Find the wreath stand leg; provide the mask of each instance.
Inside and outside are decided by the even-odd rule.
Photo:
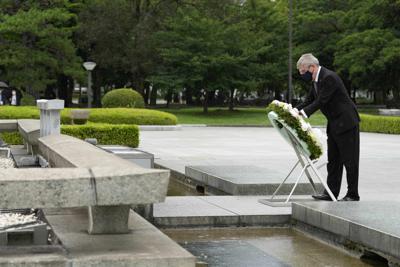
[[[337,201],[333,194],[323,179],[318,169],[326,165],[326,163],[320,164],[322,165],[316,166],[319,160],[311,160],[309,156],[308,156],[297,142],[296,140],[289,131],[285,131],[295,152],[298,159],[296,163],[292,168],[289,173],[275,191],[272,195],[269,201],[263,200],[259,201],[263,203],[267,202],[271,203],[274,198],[279,191],[290,176],[298,165],[300,164],[302,167],[300,174],[297,177],[295,183],[290,192],[284,203],[288,204],[300,180],[304,173],[305,173],[312,188],[314,193],[317,193],[315,184],[311,174],[313,173],[322,185],[333,201]],[[309,171],[311,168],[312,172]]]

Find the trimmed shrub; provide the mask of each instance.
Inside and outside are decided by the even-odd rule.
[[[124,88],[122,89],[115,89],[107,93],[106,93],[102,99],[102,106],[106,108],[124,107],[127,108],[144,108],[144,100],[141,94],[136,91],[133,90],[128,88]]]
[[[99,144],[110,145],[123,145],[133,147],[138,147],[139,143],[139,128],[135,125],[118,125],[102,124],[90,123],[92,124],[80,125],[61,125],[61,133],[75,137],[83,140],[87,138],[96,138]],[[1,132],[0,136],[6,143],[14,145],[19,145],[23,144],[23,140],[19,132]]]
[[[139,143],[139,128],[135,125],[120,125],[100,124],[90,123],[92,124],[80,125],[62,125],[61,130],[62,133],[68,135],[84,140],[86,138],[96,138],[99,144],[110,145],[123,145],[133,147],[138,147]]]
[[[0,119],[39,119],[40,117],[38,108],[34,106],[1,106],[0,109]]]
[[[108,109],[105,108],[101,109],[92,109],[89,118],[89,122],[107,123],[112,124],[125,124],[148,125],[177,125],[177,119],[175,115],[165,112],[153,110],[145,109],[119,108]]]
[[[374,132],[378,133],[395,134],[400,134],[400,117],[379,116],[375,115],[371,115],[361,114],[361,117],[360,130],[364,132]]]
[[[0,135],[1,139],[6,143],[12,145],[19,145],[23,144],[23,140],[21,134],[20,136],[19,132],[1,132]]]
[[[125,124],[148,125],[177,125],[177,119],[175,115],[165,112],[154,110],[145,109],[123,108],[95,108],[91,109],[88,121],[92,122],[114,124]],[[18,107],[12,106],[0,106],[0,119],[40,119],[39,111],[35,106]],[[71,124],[71,115],[70,113],[72,109],[68,108],[61,111],[61,124]]]

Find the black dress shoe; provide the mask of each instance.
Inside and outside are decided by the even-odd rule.
[[[325,194],[319,194],[317,195],[312,195],[313,198],[317,200],[330,201],[332,201],[331,197],[329,195]]]
[[[358,201],[361,199],[359,197],[355,197],[345,196],[345,197],[339,200],[340,201]]]

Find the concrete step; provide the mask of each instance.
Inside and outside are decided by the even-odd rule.
[[[297,226],[319,236],[328,236],[328,241],[340,244],[346,246],[349,244],[361,251],[372,252],[384,257],[390,262],[395,262],[397,265],[400,261],[400,202],[381,201],[381,202],[364,201],[360,202],[314,202],[294,203],[292,207],[292,217]]]
[[[271,195],[278,187],[285,177],[276,169],[269,167],[261,167],[253,165],[217,165],[213,166],[209,165],[198,165],[196,166],[186,166],[185,171],[185,175],[200,186],[204,186],[205,190],[213,194],[213,189],[224,192],[231,195]],[[297,186],[293,194],[304,195],[313,193],[312,187],[304,175]],[[279,192],[281,194],[289,194],[294,185],[296,175],[296,171],[282,187]],[[317,189],[322,191],[322,184],[316,183]]]
[[[259,199],[266,197],[256,196],[184,196],[182,197],[167,197],[165,202],[154,204],[154,208],[153,212],[154,218],[154,222],[157,226],[166,228],[170,227],[174,228],[179,227],[207,227],[212,226],[216,227],[225,226],[281,226],[289,224],[291,215],[291,207],[273,207],[259,203]]]

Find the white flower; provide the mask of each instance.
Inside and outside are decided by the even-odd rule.
[[[279,105],[280,102],[278,100],[274,100],[273,99],[272,104],[280,106]]]
[[[305,132],[306,132],[311,128],[310,124],[305,122],[305,121],[301,119],[302,120],[298,120],[300,121],[301,129]]]
[[[290,113],[293,117],[298,118],[299,116],[298,112],[297,112],[293,109],[292,109],[288,111],[290,112]]]

